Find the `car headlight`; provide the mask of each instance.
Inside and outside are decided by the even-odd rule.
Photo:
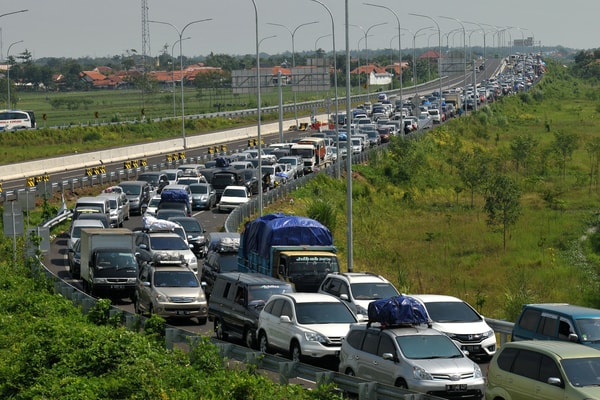
[[[483,377],[483,375],[481,369],[478,364],[474,364],[474,378],[479,378]]]
[[[418,380],[433,380],[433,379],[430,373],[429,373],[424,369],[420,367],[413,367],[413,376]]]
[[[168,296],[167,296],[160,292],[157,292],[155,296],[156,301],[159,303],[164,303],[168,301]]]
[[[485,338],[491,337],[494,336],[494,331],[492,330],[490,330],[482,334],[482,337]]]
[[[327,337],[324,336],[317,332],[311,332],[306,332],[304,333],[306,341],[316,341],[323,344],[327,343],[328,341]]]

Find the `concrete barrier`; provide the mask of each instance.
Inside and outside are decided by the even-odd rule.
[[[0,166],[0,181],[5,181],[25,178],[42,174],[50,174],[75,169],[93,167],[103,164],[144,158],[161,154],[184,151],[183,138],[176,138],[168,140],[96,151],[86,153],[66,155],[59,157]],[[249,126],[212,133],[186,136],[187,149],[219,144],[229,143],[234,140],[256,138],[258,131],[258,126]],[[261,125],[261,135],[268,136],[278,134],[279,130],[279,122]],[[283,129],[286,130],[290,125],[295,124],[294,120],[283,121]],[[310,117],[299,118],[299,122],[305,122],[310,123]],[[328,115],[318,115],[317,120],[326,120]]]

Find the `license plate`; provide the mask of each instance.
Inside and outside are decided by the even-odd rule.
[[[189,315],[190,313],[189,311],[183,310],[179,310],[175,313],[178,315]]]
[[[481,346],[477,345],[464,345],[463,347],[462,345],[462,350],[465,350],[471,352],[475,352],[480,350],[481,348]]]
[[[123,285],[111,285],[110,288],[113,289],[123,289],[126,287]]]
[[[450,385],[446,385],[446,389],[448,392],[465,391],[467,390],[467,385],[465,384],[448,384]]]

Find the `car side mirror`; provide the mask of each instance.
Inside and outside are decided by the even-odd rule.
[[[382,356],[383,359],[386,360],[397,361],[392,353],[383,353]]]
[[[349,301],[349,297],[347,293],[346,295],[344,292],[344,294],[340,294],[340,299],[345,301]]]
[[[579,339],[578,335],[574,333],[570,333],[568,337],[568,341],[572,342],[579,343]]]
[[[291,321],[290,317],[286,315],[282,315],[281,317],[280,315],[280,322],[283,323],[291,323]]]

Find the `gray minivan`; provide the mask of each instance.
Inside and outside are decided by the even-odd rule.
[[[600,310],[563,303],[546,303],[544,304],[527,304],[523,306],[522,311],[513,328],[511,341],[528,340],[554,340],[571,341],[600,349]]]
[[[124,181],[119,183],[119,185],[127,196],[129,200],[130,208],[130,213],[136,213],[140,215],[144,214],[150,199],[151,188],[149,183],[145,181]]]

